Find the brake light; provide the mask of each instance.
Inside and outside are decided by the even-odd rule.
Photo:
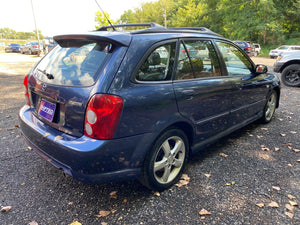
[[[95,139],[112,139],[118,125],[121,115],[123,107],[123,100],[121,97],[117,96],[102,94],[95,94],[90,100],[87,107],[86,111],[84,127],[84,133],[85,135]]]
[[[245,48],[248,50],[251,50],[252,48],[253,47],[249,46]]]
[[[29,95],[28,82],[28,75],[26,75],[23,82],[25,89],[25,96],[26,104],[30,106],[31,106],[30,101]]]
[[[34,48],[38,48],[38,46],[31,46]]]

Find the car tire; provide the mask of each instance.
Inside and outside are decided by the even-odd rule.
[[[268,94],[267,100],[265,106],[263,110],[263,115],[261,119],[261,122],[264,123],[269,123],[272,119],[276,109],[278,102],[277,104],[278,99],[277,92],[274,90],[273,89],[269,95]]]
[[[291,64],[284,69],[281,74],[281,79],[283,83],[287,86],[295,87],[300,86],[300,65],[298,64]]]
[[[176,128],[171,128],[162,134],[155,142],[150,152],[146,156],[142,171],[142,176],[140,180],[142,184],[152,190],[158,191],[162,191],[170,187],[178,181],[183,171],[188,158],[189,150],[189,144],[188,139],[184,132]]]

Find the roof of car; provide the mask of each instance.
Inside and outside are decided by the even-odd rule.
[[[93,40],[98,39],[110,41],[127,46],[131,43],[132,36],[143,34],[200,34],[212,36],[222,37],[222,36],[204,27],[188,27],[170,28],[166,28],[158,24],[154,23],[138,23],[136,24],[122,24],[110,26],[104,26],[94,31],[83,34],[79,34],[59,35],[54,37],[54,40],[57,41],[59,45],[63,46],[67,45],[68,40],[73,39],[89,39]]]

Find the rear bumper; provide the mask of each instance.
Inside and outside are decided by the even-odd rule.
[[[26,141],[33,149],[49,162],[56,167],[63,170],[67,174],[78,180],[87,183],[101,183],[126,180],[139,178],[143,161],[149,146],[151,134],[146,134],[111,140],[97,140],[84,136],[78,138],[56,130],[39,120],[33,115],[30,107],[24,106],[19,113],[20,125]]]

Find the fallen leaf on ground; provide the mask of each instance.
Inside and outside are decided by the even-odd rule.
[[[110,196],[110,198],[117,199],[117,191],[113,191],[109,194]]]
[[[297,134],[297,132],[295,131],[290,131],[291,134]]]
[[[300,150],[298,149],[293,149],[293,151],[297,153],[300,152]]]
[[[288,198],[291,199],[289,200],[296,199],[296,197],[290,194],[288,194]]]
[[[290,212],[294,212],[294,209],[295,207],[289,204],[286,204],[285,206]]]
[[[298,206],[298,203],[295,201],[289,201],[290,205],[294,206]]]
[[[101,225],[107,225],[109,223],[103,222],[101,222]]]
[[[257,135],[257,139],[258,137],[260,139],[265,137],[262,135]]]
[[[35,221],[33,221],[28,224],[30,225],[37,225],[39,224]]]
[[[276,147],[275,146],[275,151],[280,151],[280,148]]]
[[[261,208],[265,206],[265,204],[263,203],[257,203],[256,205]]]
[[[77,221],[75,221],[70,224],[68,225],[83,225]]]
[[[294,214],[289,212],[285,212],[285,216],[286,214],[291,220],[294,216]]]
[[[268,128],[261,128],[261,130],[266,130],[267,132]]]
[[[207,211],[207,210],[203,208],[199,213],[201,216],[207,215],[211,215],[211,213]]]
[[[44,136],[45,137],[49,136],[51,134],[49,133],[45,133]]]
[[[156,191],[152,193],[154,194],[154,195],[159,197],[160,195],[161,194],[157,191]]]
[[[210,178],[211,174],[203,174],[208,178]]]
[[[282,190],[279,188],[281,187],[274,186],[272,186],[272,188],[278,191]]]
[[[284,137],[287,135],[282,133],[280,134],[283,138]]]
[[[190,181],[190,177],[186,174],[182,174],[181,179],[180,177],[179,183],[175,184],[175,186],[180,187],[187,185]]]
[[[263,151],[270,151],[270,149],[263,145],[261,145],[262,152]]]
[[[289,167],[293,167],[293,165],[292,164],[288,164]]]
[[[99,218],[108,216],[111,212],[112,211],[105,211],[101,210],[101,212],[100,210],[98,215],[94,215]]]
[[[219,155],[226,158],[229,156],[224,153],[220,153]]]
[[[10,206],[4,206],[6,207],[2,207],[0,210],[0,212],[4,212],[5,213],[11,210],[12,207]]]
[[[279,204],[276,202],[273,201],[269,203],[268,206],[272,207],[273,208],[279,208]]]

